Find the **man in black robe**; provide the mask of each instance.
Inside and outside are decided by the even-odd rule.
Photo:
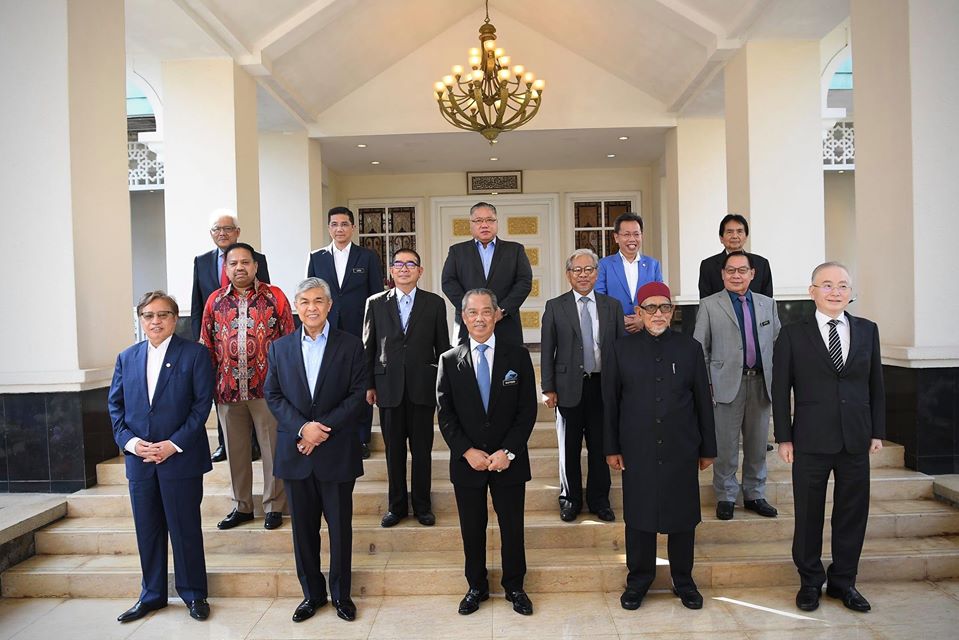
[[[700,609],[704,602],[692,578],[695,528],[701,520],[698,471],[708,468],[717,454],[712,403],[701,345],[689,335],[669,330],[673,309],[667,285],[652,281],[639,289],[636,309],[645,330],[618,339],[604,359],[603,389],[605,412],[604,446],[607,462],[613,470],[623,472],[623,494],[628,576],[620,604],[629,611],[639,608],[656,575],[656,533],[668,533],[668,553],[673,590],[687,608]]]

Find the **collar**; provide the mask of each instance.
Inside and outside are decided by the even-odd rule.
[[[595,305],[597,301],[594,288],[587,294],[583,295],[574,290],[571,290],[575,301],[578,305],[581,299],[581,298],[585,297],[591,300]]]
[[[398,287],[394,287],[394,294],[398,302],[404,295],[409,295],[411,299],[411,302],[415,301],[415,298],[418,287],[414,286],[414,288],[408,294],[404,294]]]
[[[484,343],[491,349],[495,351],[495,334],[490,336],[490,338]],[[471,337],[470,338],[470,351],[473,352],[479,344],[485,344],[478,342]]]
[[[498,240],[498,236],[494,236],[487,247],[492,246],[495,250],[495,246]],[[483,246],[482,243],[474,238],[473,243],[479,250],[483,250]]]
[[[147,338],[147,346],[149,351],[154,352],[161,353],[165,353],[169,346],[172,340],[174,333],[163,341],[155,348],[149,341]]]
[[[255,278],[254,277],[254,281],[249,290],[251,296],[259,292],[262,286],[267,284],[262,282]],[[230,295],[239,296],[235,287],[232,282],[228,285],[229,289],[228,291]]]
[[[820,329],[827,327],[829,321],[833,319],[829,316],[821,312],[817,309],[815,316],[816,322]],[[844,311],[836,318],[839,322],[839,324],[848,326],[848,318]]]
[[[641,251],[637,253],[636,257],[633,261],[629,261],[625,255],[620,250],[618,254],[623,262],[624,264],[628,264],[632,265],[633,264],[640,263],[642,259],[642,255]]]
[[[730,297],[731,301],[738,301],[739,294],[734,292],[727,289],[724,289]],[[747,288],[745,295],[746,300],[751,302],[753,299],[751,291]]]
[[[348,255],[352,246],[352,241],[347,244],[345,248],[341,250],[336,248],[335,242],[331,241],[331,243],[326,247],[329,252],[333,255],[340,254],[344,254]]]
[[[301,343],[305,343],[311,345],[315,344],[319,341],[319,337],[322,337],[328,340],[329,331],[330,325],[329,321],[327,320],[317,339],[310,338],[305,329],[305,327],[301,326]]]

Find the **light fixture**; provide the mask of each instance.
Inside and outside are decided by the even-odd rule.
[[[489,160],[492,161],[498,161],[498,157],[490,157]]]
[[[371,160],[371,165],[379,165],[380,163],[380,161],[374,161],[376,160],[372,161]]]
[[[367,148],[367,145],[361,143],[356,145],[357,148]]]
[[[434,85],[434,93],[443,117],[455,127],[480,133],[493,144],[501,132],[516,129],[530,120],[538,111],[545,82],[520,65],[513,65],[503,49],[496,47],[496,29],[490,22],[488,8],[489,1],[486,0],[486,19],[479,29],[480,48],[469,49],[469,71],[458,65],[452,66],[452,75],[447,75]]]
[[[618,140],[623,141],[625,141],[629,139],[629,137],[627,136],[620,136],[618,139]]]
[[[616,154],[607,154],[606,158],[615,158],[616,156]]]

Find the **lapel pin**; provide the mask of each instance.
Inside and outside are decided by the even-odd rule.
[[[168,368],[171,367],[171,363],[168,362],[164,365]]]

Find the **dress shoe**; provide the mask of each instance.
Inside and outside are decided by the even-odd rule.
[[[604,507],[606,508],[601,508],[593,512],[600,520],[609,522],[615,520],[615,515],[612,509],[608,507]]]
[[[819,606],[821,591],[819,587],[811,586],[806,585],[801,587],[796,596],[796,606],[801,610],[809,612],[816,610]]]
[[[428,511],[421,513],[415,515],[419,523],[424,526],[431,526],[435,525],[436,521],[435,514],[430,511]]]
[[[473,613],[478,610],[480,602],[488,600],[489,596],[489,592],[470,588],[459,604],[458,613],[462,615],[468,615]]]
[[[348,596],[347,598],[333,601],[336,611],[338,617],[346,621],[354,621],[356,617],[356,605]]]
[[[533,614],[533,606],[529,598],[525,592],[521,591],[514,591],[512,592],[506,592],[505,597],[507,601],[512,603],[513,609],[516,613],[528,616]]]
[[[777,509],[771,505],[763,498],[760,498],[755,500],[744,500],[744,508],[765,517],[776,517],[778,513]]]
[[[867,600],[861,595],[855,587],[849,587],[845,589],[831,586],[827,584],[826,593],[829,597],[840,599],[845,607],[854,611],[861,612],[867,612],[871,610],[871,606]]]
[[[258,443],[254,440],[251,447],[251,460],[256,461],[261,459],[261,449]]]
[[[405,516],[401,516],[394,513],[389,511],[381,518],[381,527],[386,528],[392,527],[399,523]]]
[[[265,515],[264,528],[270,530],[277,529],[282,525],[283,517],[281,512],[269,512]]]
[[[138,600],[135,605],[118,616],[117,620],[122,623],[138,620],[153,611],[167,607],[167,602],[145,603]]]
[[[202,621],[206,620],[209,616],[210,612],[210,606],[205,598],[202,598],[188,603],[190,617]]]
[[[328,603],[328,599],[324,597],[319,599],[312,599],[306,598],[297,606],[292,617],[293,622],[301,622],[310,618],[315,614],[316,610],[320,608]]]
[[[766,451],[769,452],[773,451],[774,450],[774,446],[772,444],[768,443],[767,443],[766,447]]]
[[[730,501],[718,501],[716,509],[716,517],[720,520],[729,520],[733,519],[735,503]]]
[[[560,516],[563,521],[568,522],[576,521],[575,520],[581,509],[573,505],[566,505],[561,507],[560,512]]]
[[[640,608],[645,595],[638,590],[631,587],[627,587],[622,594],[620,598],[620,602],[623,609],[630,610],[635,610]]]
[[[227,456],[224,445],[219,445],[214,451],[211,456],[211,461],[215,463],[225,461],[227,460]]]
[[[673,587],[673,593],[678,597],[679,597],[684,607],[695,610],[701,609],[703,606],[703,597],[695,586],[680,591]]]
[[[371,453],[369,447],[367,443],[361,443],[361,457],[365,460],[371,458]]]
[[[248,513],[240,512],[235,509],[216,525],[219,530],[225,530],[230,529],[248,521],[252,521],[254,516],[252,512]]]

